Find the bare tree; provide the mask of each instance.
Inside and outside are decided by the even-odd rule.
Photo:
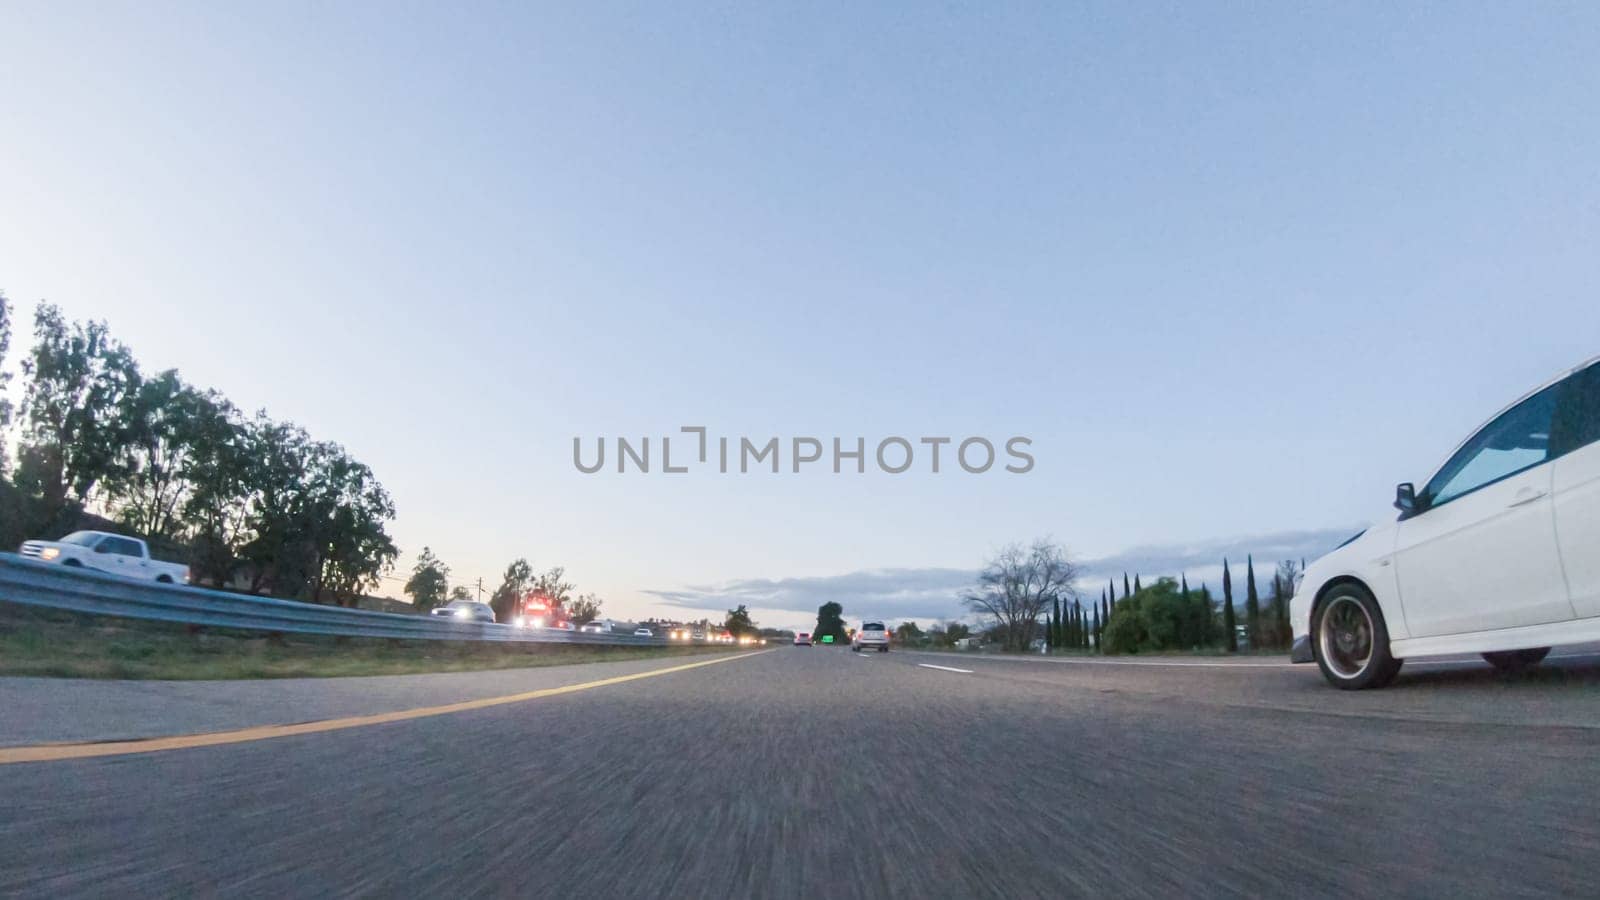
[[[1058,599],[1067,602],[1077,597],[1075,586],[1079,568],[1069,559],[1066,549],[1046,538],[1036,540],[1029,549],[1017,543],[1003,548],[987,564],[979,576],[977,588],[962,598],[965,605],[975,613],[993,618],[1007,650],[1026,650],[1032,640],[1041,615]]]

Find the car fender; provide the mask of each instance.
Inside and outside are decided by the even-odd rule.
[[[1391,641],[1409,638],[1398,590],[1398,583],[1393,564],[1393,551],[1396,535],[1393,522],[1373,526],[1355,539],[1315,561],[1308,567],[1300,586],[1291,602],[1291,626],[1296,639],[1309,636],[1311,613],[1332,587],[1345,582],[1357,582],[1371,593],[1382,612]]]

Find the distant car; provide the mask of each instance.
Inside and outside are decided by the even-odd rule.
[[[439,617],[446,617],[461,620],[492,624],[496,622],[495,614],[489,604],[477,601],[457,600],[449,603],[443,607],[436,608],[431,611],[431,615]]]
[[[98,531],[76,531],[56,541],[31,540],[23,543],[18,553],[27,559],[74,568],[85,568],[136,579],[172,584],[189,582],[189,569],[185,565],[160,562],[151,557],[146,542],[140,539]]]
[[[600,622],[591,622],[583,625],[578,629],[582,633],[603,633],[607,630]]]
[[[853,651],[859,652],[865,649],[872,649],[881,652],[888,652],[890,640],[888,632],[884,623],[873,621],[865,621],[855,633],[852,644]]]
[[[633,634],[637,637],[654,637],[654,632],[648,628],[636,628]]]
[[[563,621],[551,626],[553,629],[571,632],[575,630],[575,626],[569,621]]]
[[[1543,384],[1493,417],[1451,454],[1424,486],[1398,484],[1394,503],[1399,515],[1386,518],[1309,565],[1292,601],[1293,662],[1317,662],[1329,683],[1343,689],[1379,688],[1393,678],[1406,658],[1477,652],[1498,669],[1514,670],[1538,664],[1552,647],[1600,640],[1600,448],[1600,359],[1594,359]]]
[[[812,637],[810,633],[800,632],[795,635],[793,642],[794,646],[812,646]]]

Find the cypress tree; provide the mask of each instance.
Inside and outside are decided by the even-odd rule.
[[[1190,594],[1186,578],[1186,573],[1180,573],[1180,586],[1181,608],[1184,612],[1183,632],[1180,636],[1180,642],[1191,647],[1198,645],[1198,632],[1196,618],[1193,613]]]
[[[1212,601],[1208,586],[1203,582],[1200,591],[1200,641],[1203,646],[1208,646],[1213,642],[1214,624]]]
[[[1102,598],[1100,616],[1102,631],[1106,622],[1108,622],[1110,617],[1110,606],[1106,599],[1106,595],[1103,593]]]
[[[1284,580],[1274,575],[1275,591],[1277,595],[1276,610],[1276,619],[1277,641],[1280,649],[1287,649],[1292,641],[1292,630],[1289,620],[1289,609],[1294,589],[1292,583]]]
[[[1137,572],[1134,577],[1133,588],[1134,593],[1139,593],[1142,589]]]
[[[1247,555],[1247,588],[1246,611],[1246,631],[1251,649],[1256,649],[1262,644],[1260,606],[1253,566],[1253,557]]]
[[[1124,571],[1124,599],[1131,595],[1132,592],[1130,586],[1127,573]]]
[[[1092,623],[1094,641],[1094,645],[1093,649],[1097,650],[1101,647],[1103,634],[1102,621],[1099,608],[1094,607],[1091,604],[1093,611],[1093,625]]]
[[[1047,617],[1047,623],[1045,636],[1047,647],[1052,650],[1059,646],[1058,633],[1060,614],[1060,604],[1059,599],[1054,599],[1052,608]]]
[[[1237,635],[1232,595],[1231,574],[1226,557],[1224,563],[1223,586],[1223,626],[1225,633],[1225,642],[1228,652],[1232,653],[1238,651]]]

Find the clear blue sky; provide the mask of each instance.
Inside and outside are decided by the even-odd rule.
[[[667,612],[666,596],[723,603],[720,585],[789,584],[814,609],[806,584],[842,584],[848,613],[865,613],[850,577],[881,569],[970,571],[998,544],[1050,533],[1088,560],[1143,547],[1178,551],[1233,536],[1348,527],[1384,513],[1396,480],[1419,480],[1478,422],[1533,383],[1600,351],[1600,9],[1590,4],[1333,4],[1296,10],[1185,4],[895,6],[575,4],[566,10],[482,5],[8,3],[0,44],[0,287],[23,304],[47,297],[76,317],[104,318],[141,359],[348,445],[396,495],[404,560],[429,543],[463,576],[493,579],[512,556],[560,565],[622,615]],[[573,435],[661,435],[691,423],[725,434],[1032,436],[1038,466],[1027,476],[579,476],[569,461]],[[804,622],[772,599],[765,623]]]

